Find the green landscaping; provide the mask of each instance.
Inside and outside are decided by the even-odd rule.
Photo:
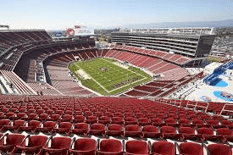
[[[152,77],[147,74],[139,69],[130,66],[128,69],[123,67],[121,67],[120,62],[119,65],[115,64],[118,63],[118,62],[114,60],[105,58],[98,58],[90,60],[74,62],[68,66],[70,70],[78,79],[84,86],[103,95],[116,95],[131,88],[139,85],[152,79]],[[85,72],[88,77],[92,77],[90,79],[84,78],[85,76],[79,74],[82,69],[81,73]]]

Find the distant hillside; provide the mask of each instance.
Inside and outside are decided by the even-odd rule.
[[[229,20],[216,21],[212,21],[198,22],[169,22],[157,23],[141,24],[134,24],[124,25],[120,28],[166,28],[183,27],[233,27],[233,19],[229,19]]]

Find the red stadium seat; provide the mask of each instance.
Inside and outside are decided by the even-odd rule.
[[[198,127],[207,127],[209,126],[205,125],[204,121],[199,119],[193,119],[192,121],[195,126]]]
[[[56,124],[58,123],[51,121],[47,121],[43,123],[43,127],[37,127],[37,129],[36,130],[43,133],[52,133],[56,127]]]
[[[125,120],[125,125],[133,124],[137,124],[137,122],[136,118],[132,117],[126,117]]]
[[[104,115],[109,117],[113,117],[113,113],[111,112],[105,112],[105,114]]]
[[[227,128],[218,128],[217,131],[218,135],[222,136],[226,139],[224,140],[227,141],[233,142],[233,133],[231,129]]]
[[[142,133],[144,138],[156,138],[157,136],[157,139],[160,135],[158,132],[158,130],[156,126],[148,125],[144,126],[142,129]]]
[[[159,118],[153,118],[151,119],[152,125],[157,126],[162,126],[166,124],[162,122],[164,121],[163,120]]]
[[[157,154],[166,155],[175,155],[175,145],[173,143],[165,141],[157,141],[159,142],[154,142],[152,145],[152,154],[157,155]]]
[[[8,112],[4,115],[6,115],[6,118],[13,119],[15,118],[15,113],[10,111],[11,112]]]
[[[42,146],[43,147],[45,146],[48,139],[46,136],[34,135],[36,136],[31,136],[29,137],[29,141],[27,146],[20,145],[16,145],[16,148],[22,152],[28,154],[43,154],[42,150]]]
[[[184,155],[182,154],[195,155],[203,155],[203,146],[199,144],[190,142],[183,142],[185,143],[181,143],[179,147],[180,153],[180,154]]]
[[[129,140],[131,141],[127,141],[126,144],[126,154],[145,154],[143,155],[149,154],[149,147],[147,143],[148,142],[137,140]]]
[[[123,136],[123,129],[122,125],[118,124],[109,124],[108,126],[107,135],[110,136]]]
[[[88,116],[86,122],[91,124],[96,123],[97,123],[97,117],[95,116]]]
[[[162,126],[161,129],[161,134],[162,132],[161,138],[165,138],[176,139],[180,139],[182,135],[181,134],[177,134],[176,132],[176,128],[171,126]]]
[[[124,122],[123,118],[121,117],[112,117],[112,122],[110,123],[115,124],[123,124]]]
[[[167,126],[177,126],[176,121],[176,119],[172,118],[167,118],[169,119],[165,119],[165,122]]]
[[[79,135],[87,135],[88,133],[88,124],[86,123],[78,123],[74,125],[74,129],[71,130],[71,133]]]
[[[217,115],[213,115],[212,118],[214,120],[223,120],[225,118],[223,116]]]
[[[51,114],[49,119],[47,120],[54,121],[60,121],[61,117],[60,119],[61,115],[59,114]]]
[[[1,142],[0,146],[0,150],[3,155],[3,152],[8,152],[10,154],[15,154],[16,152],[16,147],[14,146],[19,145],[21,145],[21,143],[23,147],[26,144],[24,143],[23,142],[23,141],[25,137],[24,135],[20,134],[7,134],[3,136],[2,136],[0,140],[1,141],[4,141],[5,136],[6,137],[6,141],[5,145],[3,142]]]
[[[58,125],[60,126],[56,129],[54,129],[56,133],[62,134],[66,134],[69,135],[71,131],[72,123],[68,122],[62,122]]]
[[[3,131],[4,130],[8,130],[13,131],[18,130],[21,126],[25,126],[26,123],[25,120],[14,120],[13,125],[4,125]]]
[[[123,155],[123,148],[122,144],[119,140],[111,139],[104,139],[106,140],[101,140],[100,145],[100,150],[98,152],[99,155],[110,155],[108,154],[115,155]]]
[[[37,120],[39,118],[37,114],[35,113],[29,113],[28,116],[28,120]]]
[[[101,116],[99,119],[99,123],[105,124],[109,124],[110,122],[110,118],[107,116]]]
[[[64,122],[73,122],[73,115],[68,114],[64,114],[62,117],[61,121]]]
[[[71,139],[67,137],[53,137],[51,140],[51,147],[46,146],[42,148],[44,149],[42,150],[46,151],[44,152],[51,155],[55,155],[60,154],[65,155],[67,154],[69,149],[70,149],[71,141]]]
[[[46,121],[47,120],[49,115],[46,113],[41,113],[39,116],[39,120],[42,121]]]
[[[49,114],[49,115],[53,114],[54,111],[50,109],[48,111],[47,109],[47,114]]]
[[[216,141],[220,142],[224,141],[224,140],[223,136],[219,135],[220,136],[214,135],[214,132],[212,128],[203,127],[198,129],[197,130],[198,134],[201,134],[203,136],[204,140]]]
[[[27,119],[27,117],[26,113],[22,112],[19,112],[17,115],[17,119]]]
[[[232,155],[232,150],[230,146],[222,144],[211,144],[207,146],[209,154],[210,155]]]
[[[180,127],[179,129],[179,133],[182,134],[183,138],[186,139],[190,139],[191,140],[192,139],[193,140],[198,138],[198,135],[195,135],[195,130],[193,128],[189,127]],[[198,140],[200,140],[199,138]]]
[[[138,118],[139,125],[143,126],[148,125],[150,125],[151,124],[149,119],[147,118]]]
[[[126,125],[125,128],[125,137],[138,137],[142,136],[142,132],[140,128],[140,126],[136,125]]]
[[[180,119],[179,121],[179,125],[182,126],[187,126],[188,127],[193,126],[189,123],[191,122],[187,119]]]
[[[101,136],[105,136],[105,125],[100,123],[94,123],[96,124],[92,124],[90,130],[90,134],[94,135],[98,136],[96,135]]]
[[[93,139],[87,138],[79,138],[81,139],[77,139],[74,143],[74,149],[70,149],[70,153],[77,155],[82,154],[91,155],[95,155],[96,153],[97,146],[97,142]]]
[[[207,124],[213,127],[214,128],[215,128],[219,127],[219,123],[218,120],[206,120]]]
[[[0,119],[0,128],[1,128],[6,125],[10,125],[11,121],[10,119]]]
[[[28,126],[20,126],[19,130],[21,131],[30,132],[35,132],[36,128],[39,127],[40,127],[41,123],[40,121],[36,120],[30,120],[28,124]]]
[[[76,115],[74,119],[75,124],[76,123],[85,122],[85,117],[82,115]]]
[[[225,125],[226,126],[231,125],[232,122],[228,120],[222,120],[221,123],[221,125]]]
[[[64,111],[62,111],[65,109],[61,108],[62,109],[64,109],[62,110],[57,110],[56,113],[60,115],[62,115]]]

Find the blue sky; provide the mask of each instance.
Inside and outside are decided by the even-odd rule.
[[[68,27],[73,27],[73,25],[78,24],[86,25],[90,28],[98,28],[119,27],[123,25],[139,23],[137,24],[150,23],[173,22],[206,21],[215,21],[229,19],[233,19],[233,0],[81,0],[9,0],[0,0],[0,24],[9,24],[11,28],[32,28],[55,29],[65,29]]]

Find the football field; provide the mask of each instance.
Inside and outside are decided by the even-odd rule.
[[[84,61],[80,61],[73,63],[69,66],[69,68],[77,78],[81,81],[83,85],[103,95],[115,95],[136,86],[140,84],[151,80],[151,78],[149,75],[137,68],[127,66],[123,65],[116,61],[111,59],[103,58],[97,58],[92,60]]]

